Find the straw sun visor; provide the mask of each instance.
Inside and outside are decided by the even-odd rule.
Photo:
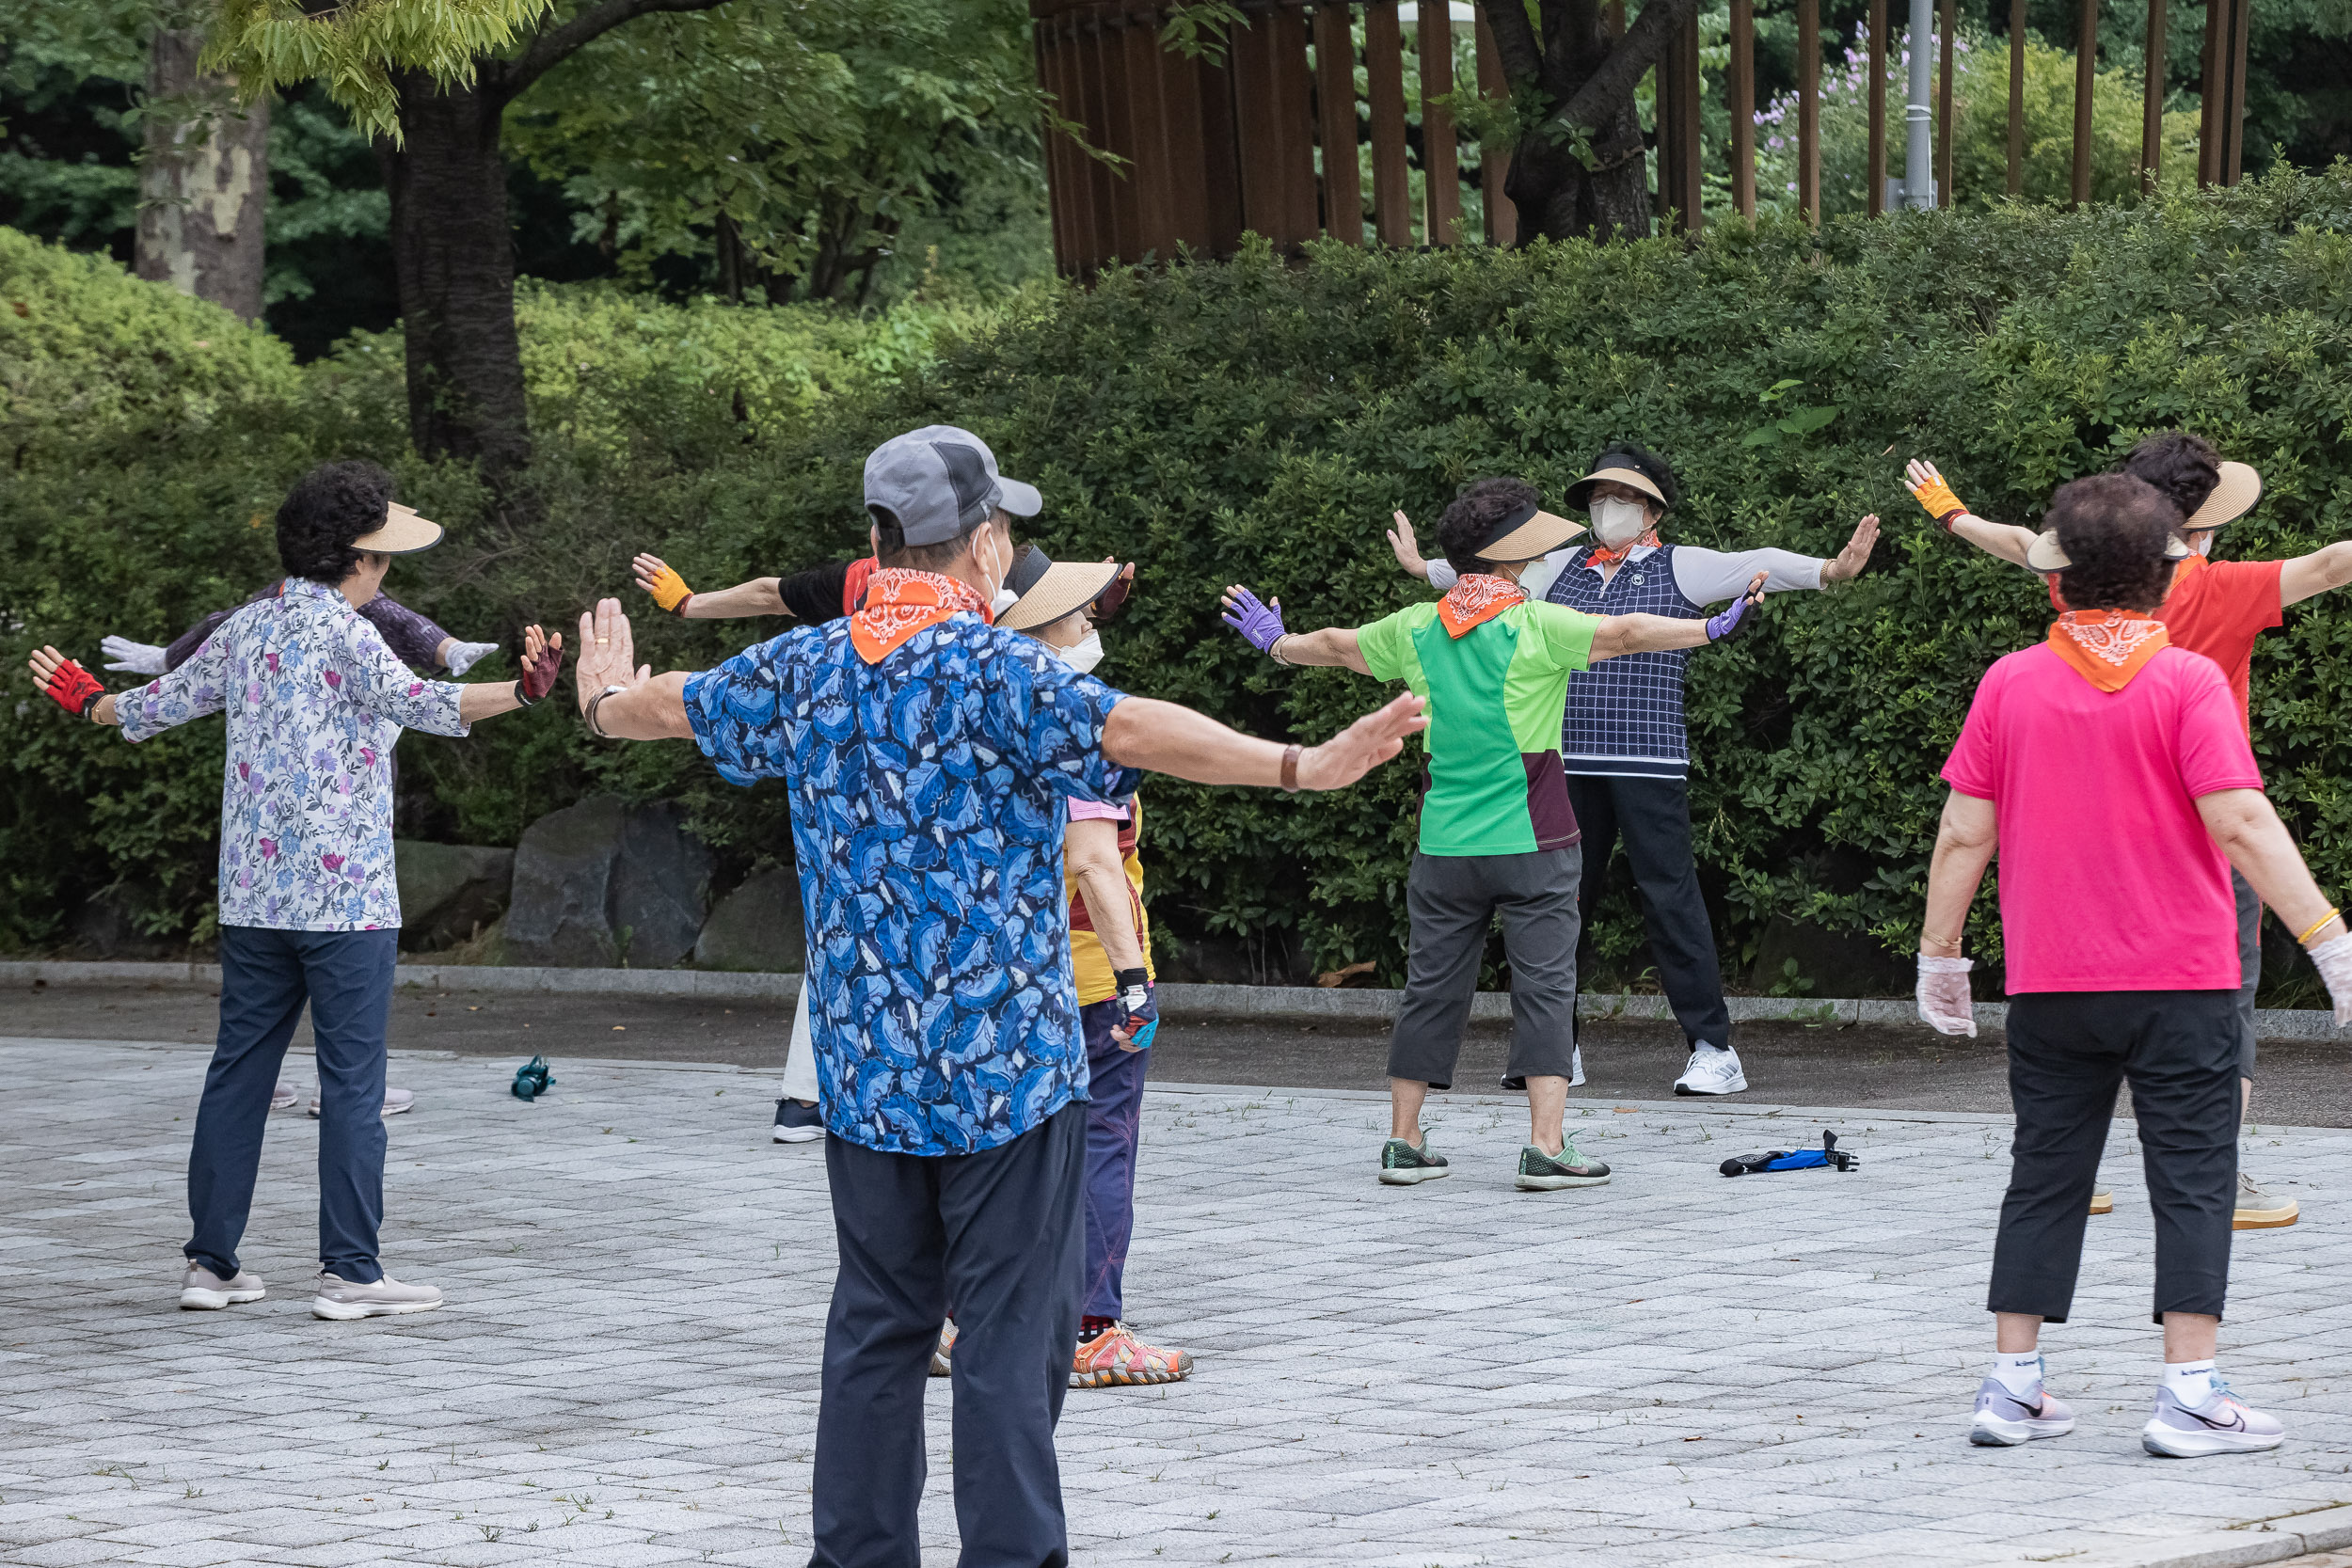
[[[1035,631],[1093,603],[1111,586],[1121,569],[1120,562],[1055,562],[1032,546],[1016,562],[1007,583],[1020,596],[994,618],[997,626],[1015,631]]]
[[[2060,546],[2055,529],[2041,533],[2027,551],[2026,563],[2030,569],[2042,572],[2054,572],[2067,569],[2072,563]],[[2168,536],[2165,558],[2175,562],[2185,559],[2191,553],[2187,546],[2177,535]]]
[[[1553,551],[1587,531],[1584,526],[1537,508],[1522,518],[1506,524],[1506,531],[1481,546],[1477,552],[1480,559],[1500,564],[1535,560]]]
[[[1610,482],[1627,486],[1652,499],[1663,509],[1670,505],[1661,491],[1647,476],[1634,468],[1613,466],[1598,469],[1574,482],[1565,492],[1565,501],[1572,508],[1589,511],[1592,490],[1601,483]]]
[[[2184,531],[2193,532],[2219,529],[2249,512],[2261,498],[2263,483],[2258,470],[2243,463],[2224,461],[2218,465],[2218,483],[2199,509],[2183,525]]]
[[[422,517],[410,507],[391,501],[388,506],[386,522],[378,530],[351,540],[351,547],[365,552],[390,554],[412,553],[432,547],[442,540],[444,531],[442,526]]]

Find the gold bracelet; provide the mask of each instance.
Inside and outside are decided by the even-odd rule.
[[[2330,907],[2325,915],[2296,938],[2298,945],[2306,945],[2312,937],[2332,921],[2339,918],[2341,911],[2336,908]]]
[[[1921,938],[1923,944],[1947,946],[1956,948],[1962,945],[1958,938],[1950,939],[1935,938],[1923,925]]]

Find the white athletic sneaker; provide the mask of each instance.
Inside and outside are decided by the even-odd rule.
[[[2202,1457],[2236,1452],[2260,1451],[2277,1448],[2283,1440],[2283,1426],[2276,1418],[2246,1407],[2217,1375],[2212,1382],[2212,1396],[2206,1404],[2194,1410],[2186,1407],[2169,1388],[2159,1388],[2153,1416],[2143,1429],[2143,1446],[2150,1453],[2167,1457]]]
[[[1745,1091],[1748,1085],[1736,1052],[1728,1047],[1715,1047],[1702,1040],[1692,1052],[1682,1076],[1676,1081],[1674,1087],[1677,1096],[1700,1096],[1731,1094]]]
[[[186,1266],[179,1300],[180,1308],[194,1310],[215,1310],[264,1299],[266,1292],[262,1280],[242,1268],[233,1278],[224,1279],[191,1259]]]
[[[1977,1398],[1969,1436],[1970,1443],[1979,1446],[2016,1446],[2029,1441],[2063,1436],[2074,1430],[2075,1418],[2070,1408],[2046,1392],[2039,1376],[2026,1395],[2014,1395],[1997,1378],[1983,1378]]]
[[[347,1281],[324,1270],[316,1279],[311,1310],[316,1318],[339,1321],[349,1321],[382,1315],[398,1315],[437,1309],[443,1305],[443,1294],[437,1287],[403,1284],[387,1275],[375,1282],[363,1284]]]

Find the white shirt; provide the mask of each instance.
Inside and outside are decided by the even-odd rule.
[[[1766,592],[1820,590],[1826,560],[1772,547],[1726,552],[1678,544],[1672,554],[1677,590],[1700,608],[1730,599],[1742,592],[1757,571],[1767,573]],[[1550,552],[1531,565],[1518,580],[1532,601],[1542,600],[1567,563],[1587,546],[1582,541]],[[1443,592],[1451,589],[1459,578],[1454,567],[1441,557],[1428,561],[1430,586]],[[1638,561],[1654,552],[1656,546],[1641,545],[1628,552],[1626,561]]]

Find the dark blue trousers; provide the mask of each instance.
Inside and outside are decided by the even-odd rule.
[[[954,1497],[961,1542],[960,1568],[1062,1568],[1070,1561],[1054,1434],[1070,1377],[1078,1320],[1088,1106],[1073,1102],[1011,1142],[972,1155],[923,1156],[879,1152],[835,1135],[825,1144],[840,1263],[828,1318],[814,1470],[814,1568],[921,1568],[917,1510],[927,1473],[923,1410],[930,1354],[951,1299],[960,1333],[952,1355]]]
[[[316,932],[227,927],[220,930],[222,982],[219,1032],[198,1114],[187,1186],[194,1232],[183,1249],[187,1257],[225,1278],[237,1273],[239,1243],[248,1219],[271,1096],[292,1035],[307,1003],[312,1017],[321,1102],[319,1167],[321,1265],[346,1280],[366,1284],[383,1277],[377,1257],[387,1137],[381,1116],[386,1082],[386,1031],[397,954],[398,930]]]
[[[1125,1051],[1110,1036],[1120,1010],[1114,1000],[1081,1007],[1080,1019],[1089,1058],[1090,1101],[1088,1107],[1083,1315],[1116,1319],[1123,1315],[1123,1271],[1134,1225],[1134,1194],[1142,1103],[1151,1051]]]

